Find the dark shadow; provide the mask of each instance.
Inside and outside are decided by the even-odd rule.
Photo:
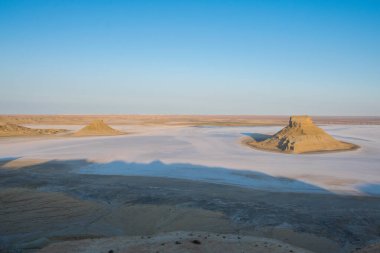
[[[380,184],[364,184],[357,188],[363,193],[366,193],[368,195],[380,195]]]
[[[96,238],[100,236],[106,237],[127,234],[124,229],[128,229],[127,223],[135,219],[134,215],[145,219],[144,212],[151,212],[144,208],[140,217],[138,212],[130,213],[122,213],[125,208],[132,206],[147,205],[151,208],[164,207],[157,215],[165,215],[182,207],[221,213],[233,224],[235,229],[264,228],[274,228],[286,224],[300,231],[328,238],[337,238],[343,245],[348,242],[354,242],[359,245],[377,236],[376,228],[380,227],[380,198],[367,196],[357,197],[336,195],[315,185],[293,179],[273,176],[257,171],[236,170],[232,168],[212,167],[187,163],[164,163],[159,160],[147,163],[139,163],[120,161],[114,161],[107,163],[97,163],[84,160],[71,160],[59,161],[53,160],[42,163],[11,170],[3,168],[0,172],[0,215],[0,248],[10,249],[14,247],[27,248],[31,240],[37,248],[62,238]],[[131,232],[139,235],[166,231],[171,231],[172,227],[166,227],[159,223],[159,217],[154,216],[149,222],[157,222],[156,227],[163,226],[161,230],[135,230]],[[204,229],[201,225],[190,227],[173,226],[178,230],[191,229],[197,231]],[[181,224],[181,214],[172,217]],[[7,190],[17,189],[13,193],[5,194]],[[205,226],[208,232],[210,227],[206,221]],[[306,190],[306,193],[296,191],[300,189]],[[365,186],[371,190],[373,186]]]
[[[169,164],[156,160],[149,163],[140,163],[120,161],[118,160],[107,163],[100,163],[90,162],[86,160],[72,160],[60,161],[54,160],[28,166],[24,166],[16,170],[3,168],[0,170],[0,174],[13,173],[39,173],[51,176],[49,180],[56,181],[58,180],[52,177],[55,173],[60,174],[63,172],[93,176],[140,176],[165,178],[196,181],[203,182],[235,186],[252,189],[262,190],[274,192],[302,192],[325,193],[332,193],[327,190],[311,184],[295,179],[283,177],[275,177],[261,172],[220,167],[212,167],[187,163],[175,163]],[[26,182],[20,181],[18,186],[23,187]],[[12,182],[17,185],[18,182]],[[6,184],[1,185],[6,187]]]
[[[12,181],[3,176],[9,174],[36,173],[54,181],[59,181],[61,178],[55,178],[57,174],[66,173],[69,177],[76,175],[81,177],[122,176],[128,177],[133,176],[175,179],[225,185],[250,189],[274,192],[315,193],[336,194],[325,189],[315,185],[292,178],[271,176],[263,172],[222,167],[213,167],[188,163],[165,163],[159,160],[156,160],[149,163],[143,163],[129,162],[117,160],[106,163],[100,163],[89,161],[85,159],[80,159],[76,160],[52,160],[31,165],[25,165],[16,169],[0,168],[0,185],[4,187],[28,187],[28,181],[32,182],[31,178],[25,178],[19,181]],[[374,196],[380,195],[380,184],[366,184],[357,188],[363,193]],[[19,159],[18,157],[11,157],[7,158],[0,158],[0,167],[12,161]],[[45,184],[54,186],[56,184],[44,181]],[[1,181],[6,178],[6,182]],[[47,174],[52,177],[46,177]]]
[[[271,135],[264,134],[258,133],[240,133],[243,135],[250,137],[256,141],[256,142],[260,142],[265,140],[273,136]]]
[[[319,187],[299,180],[283,177],[274,177],[261,172],[220,167],[210,167],[201,165],[197,165],[189,163],[179,163],[167,164],[157,160],[150,163],[139,163],[120,161],[115,161],[108,163],[96,163],[85,167],[77,172],[84,174],[112,175],[131,176],[146,176],[153,177],[172,178],[196,181],[229,185],[269,191],[302,192],[325,193],[332,193],[327,190]]]

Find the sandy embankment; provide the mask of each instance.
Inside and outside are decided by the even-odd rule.
[[[38,136],[53,135],[62,134],[67,132],[67,130],[63,129],[42,129],[25,127],[10,123],[0,123],[0,137],[5,137],[26,136]]]

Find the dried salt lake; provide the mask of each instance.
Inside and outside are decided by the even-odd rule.
[[[235,185],[272,191],[319,192],[344,194],[375,195],[380,194],[380,126],[358,125],[330,125],[321,127],[330,134],[340,140],[354,143],[362,147],[358,150],[345,152],[295,155],[266,152],[252,149],[241,144],[241,138],[252,133],[273,134],[282,127],[228,127],[128,126],[113,126],[118,129],[132,133],[127,135],[107,137],[89,137],[77,138],[73,137],[45,138],[6,138],[0,139],[0,158],[16,157],[21,159],[68,160],[86,159],[95,163],[78,169],[77,173],[83,173],[109,175],[135,175],[179,178]],[[71,126],[72,131],[82,126]],[[53,126],[58,129],[66,126]]]

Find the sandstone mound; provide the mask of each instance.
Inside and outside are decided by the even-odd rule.
[[[291,116],[288,125],[274,135],[266,139],[260,141],[258,140],[252,140],[246,141],[247,144],[255,148],[273,151],[277,151],[289,153],[304,153],[313,152],[334,151],[349,150],[357,148],[358,146],[348,143],[339,141],[335,139],[313,123],[312,119],[308,116]]]
[[[0,136],[4,137],[9,136],[30,136],[47,135],[51,135],[65,132],[68,130],[60,129],[37,129],[25,127],[10,123],[0,124]]]
[[[124,133],[114,129],[109,126],[101,120],[96,120],[91,123],[78,131],[75,134],[74,132],[74,136],[100,136],[119,135],[124,134]]]

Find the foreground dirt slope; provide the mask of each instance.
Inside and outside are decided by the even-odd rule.
[[[247,252],[256,253],[312,253],[310,251],[299,248],[280,241],[266,238],[225,234],[220,234],[200,232],[187,232],[180,231],[145,237],[117,237],[102,239],[93,239],[77,241],[72,241],[52,244],[38,252],[41,253],[48,253],[52,252],[59,253],[99,253],[106,252],[125,253],[130,252],[149,253],[154,252],[177,253],[218,253],[222,252],[235,253]]]
[[[177,207],[169,205],[152,205],[146,204],[120,205],[116,206],[97,202],[77,199],[61,193],[51,192],[43,192],[20,188],[8,188],[0,190],[0,225],[0,250],[34,250],[45,246],[50,243],[69,240],[77,240],[89,238],[98,238],[106,236],[152,234],[162,231],[168,231],[185,230],[189,231],[196,230],[229,232],[233,231],[231,224],[222,213],[195,208]],[[56,252],[55,249],[49,252]]]
[[[210,183],[154,177],[81,175],[74,173],[79,167],[86,166],[92,163],[82,160],[54,161],[33,161],[29,165],[26,160],[17,163],[17,159],[0,160],[0,252],[33,252],[54,243],[76,240],[112,238],[116,236],[127,237],[131,236],[146,237],[174,231],[202,231],[208,234],[231,234],[242,238],[254,236],[275,239],[297,247],[318,253],[347,253],[366,246],[380,239],[378,229],[380,225],[380,201],[379,197],[359,196],[342,196],[331,194],[316,194],[268,192]],[[194,245],[183,241],[179,246]],[[170,246],[176,247],[175,241],[180,238],[176,238]],[[260,252],[265,253],[265,245]]]
[[[248,141],[247,144],[253,147],[260,149],[290,153],[296,153],[296,154],[312,152],[350,150],[358,147],[356,145],[336,140],[322,129],[316,126],[309,116],[291,116],[288,125],[271,137],[264,140],[257,140]]]

